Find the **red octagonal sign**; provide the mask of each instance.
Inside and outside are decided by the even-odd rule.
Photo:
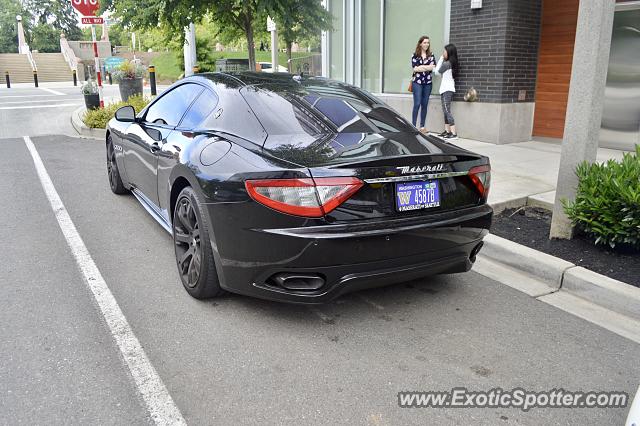
[[[99,0],[71,0],[72,6],[84,16],[95,16],[99,8]]]

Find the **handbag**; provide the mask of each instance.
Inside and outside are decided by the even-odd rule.
[[[409,83],[408,88],[408,92],[413,92],[412,84],[415,78],[415,73],[412,73],[412,76]]]

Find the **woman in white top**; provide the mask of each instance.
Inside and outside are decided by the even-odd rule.
[[[435,69],[436,73],[442,75],[440,89],[445,125],[445,131],[437,135],[446,140],[455,140],[457,137],[454,118],[451,111],[451,104],[455,90],[455,79],[458,77],[459,69],[457,50],[454,44],[449,44],[445,46],[442,56],[439,59]]]

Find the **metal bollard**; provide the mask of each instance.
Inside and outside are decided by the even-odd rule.
[[[10,83],[10,79],[9,72],[7,71],[5,71],[5,76],[7,88],[10,88],[11,87]]]
[[[157,95],[156,85],[156,81],[155,68],[153,65],[150,65],[148,70],[149,72],[150,88],[152,97]]]
[[[33,75],[35,86],[36,87],[40,86],[38,85],[38,81],[37,70],[35,70],[33,71]]]
[[[112,85],[113,85],[112,75],[110,71],[107,75],[108,76],[109,84]]]
[[[193,73],[199,73],[200,70],[198,65],[194,65],[192,71],[193,69]]]
[[[74,86],[77,86],[77,75],[76,70],[73,70],[72,75],[73,73],[73,80]]]

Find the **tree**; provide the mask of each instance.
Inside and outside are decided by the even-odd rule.
[[[283,0],[217,0],[213,1],[193,0],[106,0],[102,6],[103,10],[109,9],[126,24],[138,28],[154,28],[160,26],[174,39],[178,37],[180,41],[184,41],[184,29],[192,22],[196,23],[201,22],[203,17],[207,16],[221,28],[239,30],[243,32],[247,41],[250,70],[255,68],[254,26],[256,22],[266,22],[266,16],[284,14],[291,5],[291,1]]]
[[[327,31],[332,29],[332,16],[322,5],[319,0],[286,0],[282,2],[285,10],[279,12],[274,18],[277,24],[278,32],[284,41],[286,46],[288,59],[291,60],[292,54],[292,43],[299,42],[303,39],[313,39],[323,30]]]
[[[36,50],[40,52],[49,53],[60,52],[60,30],[57,29],[49,25],[43,24],[39,24],[32,28],[30,35],[30,41],[29,45],[32,50]]]
[[[16,16],[20,14],[23,18],[23,26],[25,27],[25,31],[29,28],[30,20],[30,15],[28,11],[23,9],[20,2],[17,0],[0,0],[0,53],[18,53],[17,26]]]
[[[30,11],[36,25],[46,25],[58,30],[58,39],[60,32],[64,32],[66,36],[69,40],[81,38],[81,31],[78,25],[78,19],[75,10],[72,6],[71,1],[59,0],[27,0],[25,3],[25,8]]]
[[[221,1],[213,2],[209,11],[213,19],[222,27],[231,27],[239,29],[243,31],[246,37],[248,49],[249,69],[256,70],[254,32],[254,21],[261,21],[266,23],[266,16],[283,10],[284,0],[227,0]]]

